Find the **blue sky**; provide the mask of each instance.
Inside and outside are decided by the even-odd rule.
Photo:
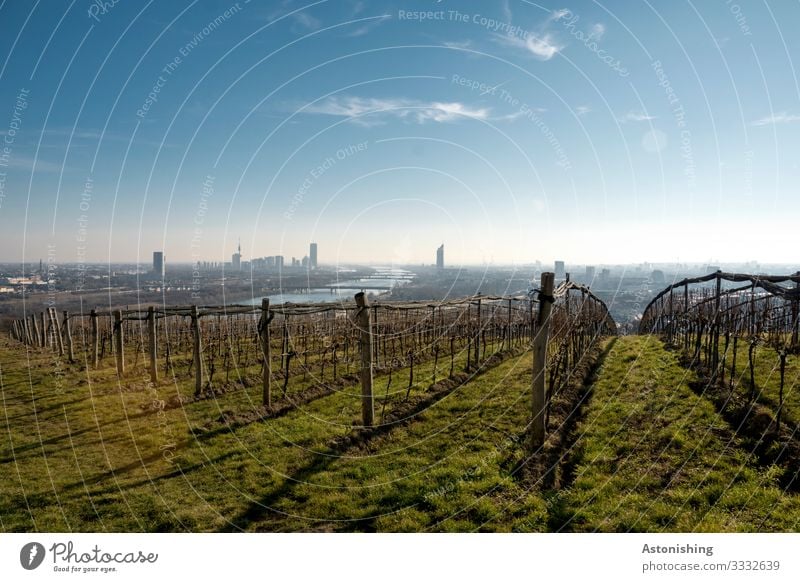
[[[0,260],[113,261],[149,261],[153,250],[164,248],[168,261],[229,260],[240,237],[245,258],[276,254],[303,257],[311,240],[320,243],[320,262],[431,263],[442,241],[450,264],[517,263],[563,259],[571,262],[730,261],[794,262],[797,239],[800,85],[795,67],[800,45],[791,25],[800,21],[800,4],[793,2],[488,2],[468,1],[368,2],[355,0],[247,2],[29,2],[5,0],[0,6],[0,180]]]

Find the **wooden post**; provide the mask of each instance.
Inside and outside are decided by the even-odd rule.
[[[265,407],[272,407],[271,386],[271,375],[272,371],[271,366],[270,329],[269,328],[269,308],[270,302],[269,298],[262,298],[260,329],[262,353],[264,363],[262,385],[262,402]]]
[[[150,378],[152,383],[155,384],[158,382],[157,357],[156,319],[156,314],[153,306],[148,306],[148,313],[147,325],[148,335],[148,346],[150,370]]]
[[[56,346],[57,346],[59,356],[64,356],[64,344],[55,308],[51,307],[52,308],[48,308],[49,315],[53,331]]]
[[[475,346],[474,352],[475,362],[475,367],[479,368],[480,356],[481,340],[480,342],[482,325],[481,318],[481,299],[478,299],[477,304],[477,324],[475,334],[474,342]]]
[[[361,370],[360,374],[362,393],[362,419],[364,426],[369,427],[374,425],[374,409],[372,357],[372,343],[371,314],[365,292],[360,292],[355,295],[355,299],[357,307],[356,322],[360,332]]]
[[[90,313],[91,327],[92,358],[92,367],[97,369],[99,362],[98,354],[99,355],[98,345],[99,341],[98,334],[98,327],[97,314],[95,309],[92,309]]]
[[[193,362],[195,373],[195,396],[199,396],[202,390],[203,380],[201,353],[201,341],[199,323],[199,315],[197,305],[191,306],[191,323],[193,335]]]
[[[780,362],[779,370],[780,374],[779,403],[776,421],[776,432],[780,435],[780,429],[784,404],[784,395],[785,375],[786,359],[787,353],[785,349],[782,349],[779,354]]]
[[[796,298],[791,301],[792,319],[792,323],[791,346],[797,346],[798,342],[798,335],[800,324],[799,317],[800,319],[800,299]],[[800,279],[797,280],[795,285],[796,293],[800,294]],[[800,270],[795,273],[795,277],[800,277]]]
[[[32,314],[30,317],[31,321],[31,325],[33,336],[34,345],[39,346],[37,347],[42,347],[41,336],[38,328],[36,315]]]
[[[123,376],[125,371],[124,352],[124,340],[122,324],[122,314],[121,310],[115,310],[113,314],[114,320],[113,334],[114,340],[114,348],[116,359],[116,363],[117,373],[119,377]]]
[[[715,378],[718,372],[717,368],[719,364],[719,342],[720,320],[721,298],[721,271],[718,270],[716,274],[715,303],[715,308],[713,324],[713,335],[710,339],[713,351],[711,364],[712,366],[712,374]]]
[[[546,357],[549,329],[549,320],[553,302],[554,272],[542,272],[539,296],[539,309],[537,323],[537,330],[533,344],[532,408],[531,437],[531,454],[544,444],[545,432],[546,399],[545,388]]]
[[[42,326],[41,335],[41,344],[43,348],[47,348],[47,322],[44,316],[44,310],[39,314],[41,317]]]
[[[67,351],[69,362],[72,363],[74,362],[74,352],[71,331],[69,315],[67,310],[63,310],[63,321],[64,333],[66,340]]]

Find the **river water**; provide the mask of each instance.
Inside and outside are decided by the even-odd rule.
[[[267,295],[271,304],[294,303],[353,302],[355,294],[362,290],[379,294],[387,292],[387,290],[379,289],[369,289],[373,287],[393,287],[409,283],[408,278],[414,275],[411,271],[390,267],[376,267],[370,278],[350,278],[354,271],[344,270],[339,271],[337,280],[333,283],[334,289],[323,288],[313,289],[306,293],[287,292]],[[261,296],[244,303],[251,305],[261,305]]]

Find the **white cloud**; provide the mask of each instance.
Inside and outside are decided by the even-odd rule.
[[[641,111],[630,111],[623,116],[618,118],[618,121],[622,123],[633,122],[638,122],[649,121],[657,118],[646,113]]]
[[[591,108],[588,106],[577,106],[575,109],[576,114],[580,116],[586,115],[587,114],[591,112]]]
[[[495,34],[494,37],[496,41],[506,45],[528,50],[534,56],[540,60],[546,61],[549,60],[564,48],[562,45],[556,43],[550,33],[540,36],[529,33],[525,39],[517,36],[501,34]]]
[[[549,60],[564,47],[554,43],[550,34],[547,34],[541,37],[530,34],[526,40],[527,48],[537,57],[543,60]]]
[[[594,39],[599,40],[604,36],[606,28],[602,23],[596,23],[591,28],[591,35]]]
[[[485,120],[489,118],[490,110],[485,108],[474,108],[459,102],[440,102],[436,101],[426,102],[402,98],[390,99],[366,98],[350,96],[343,97],[332,97],[304,108],[302,112],[343,117],[347,117],[366,124],[373,122],[377,116],[390,116],[419,123],[424,123],[429,121],[441,123],[457,121],[468,118]]]
[[[779,112],[752,122],[752,126],[762,126],[780,124],[794,123],[800,121],[800,115],[790,114],[786,112]]]

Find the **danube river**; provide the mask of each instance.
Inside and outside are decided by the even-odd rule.
[[[354,295],[361,290],[370,291],[379,294],[387,292],[387,288],[407,284],[414,275],[411,271],[396,268],[384,267],[377,267],[369,278],[349,278],[348,276],[352,271],[340,270],[338,274],[340,278],[328,288],[311,289],[306,293],[287,292],[267,295],[271,304],[294,303],[349,302],[354,301]],[[261,304],[262,297],[255,297],[243,303],[256,306]]]

